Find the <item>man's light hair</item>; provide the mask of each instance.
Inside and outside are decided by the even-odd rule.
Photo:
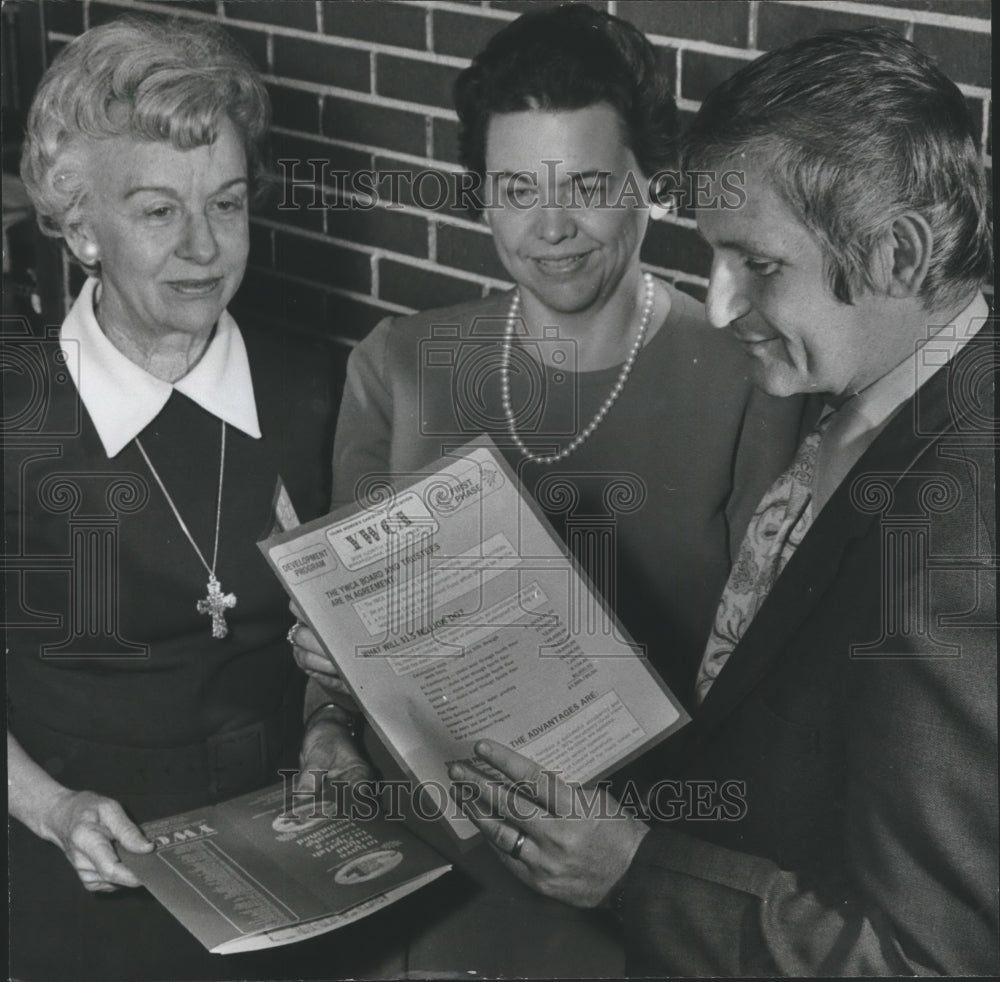
[[[879,28],[821,34],[762,56],[719,86],[705,100],[685,140],[685,165],[692,170],[738,169],[749,159],[762,168],[783,198],[824,249],[832,294],[845,303],[874,286],[872,261],[877,245],[894,219],[907,212],[918,212],[932,228],[933,248],[921,295],[925,310],[948,309],[962,302],[990,276],[992,260],[985,177],[966,101],[958,88],[918,49],[898,35]]]

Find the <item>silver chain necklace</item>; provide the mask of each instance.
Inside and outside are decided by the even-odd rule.
[[[632,370],[647,333],[655,304],[655,284],[651,274],[644,273],[645,292],[642,316],[636,338],[609,394],[586,427],[565,447],[556,453],[548,455],[535,454],[524,443],[518,432],[510,397],[510,361],[516,321],[520,311],[520,294],[516,288],[510,303],[504,335],[501,344],[500,379],[502,404],[509,434],[522,455],[531,461],[543,464],[550,464],[566,458],[582,445],[593,433],[604,419],[618,398]]]
[[[163,494],[178,523],[208,574],[207,596],[196,603],[197,612],[211,617],[212,638],[221,639],[228,635],[228,626],[223,612],[236,606],[237,599],[234,593],[224,594],[216,575],[216,571],[220,531],[225,454],[226,423],[222,420],[218,494],[212,564],[208,564],[138,437],[135,438],[136,445]]]

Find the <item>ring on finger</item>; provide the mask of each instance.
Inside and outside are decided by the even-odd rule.
[[[519,831],[516,839],[512,847],[509,852],[510,857],[516,860],[520,856],[522,849],[527,837],[523,831]]]
[[[286,639],[288,643],[294,646],[296,644],[295,640],[295,636],[299,628],[302,626],[300,622],[296,620],[289,629],[286,635]]]

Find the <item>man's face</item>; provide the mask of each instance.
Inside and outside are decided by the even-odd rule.
[[[746,203],[740,209],[701,209],[697,216],[699,231],[712,247],[714,253],[706,308],[711,325],[731,331],[750,359],[755,383],[770,394],[780,396],[817,392],[835,397],[851,394],[867,386],[912,353],[889,344],[892,324],[881,323],[887,314],[885,299],[869,295],[854,297],[854,304],[843,304],[832,295],[820,244],[783,201],[761,168],[750,164],[746,167]]]
[[[603,303],[619,288],[634,289],[634,283],[622,283],[627,271],[638,273],[638,253],[650,215],[645,199],[646,183],[630,150],[624,143],[618,113],[609,105],[601,103],[577,110],[544,111],[533,110],[495,115],[488,124],[485,165],[495,184],[486,216],[499,257],[514,280],[551,310],[572,314]]]

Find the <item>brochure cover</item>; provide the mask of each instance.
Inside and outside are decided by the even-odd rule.
[[[475,739],[484,736],[503,742],[568,780],[590,783],[607,775],[688,722],[684,709],[644,658],[570,556],[488,438],[481,438],[443,460],[420,481],[384,494],[370,510],[343,509],[260,543],[264,554],[332,658],[373,727],[410,780],[446,805],[449,763],[472,759]],[[456,809],[439,808],[455,840],[466,841],[477,835],[474,825]]]
[[[452,867],[396,820],[325,817],[319,807],[294,812],[286,808],[285,789],[279,784],[229,801],[145,824],[143,830],[157,848],[150,854],[123,853],[123,861],[163,905],[211,952],[224,954],[292,943],[330,931],[370,914],[431,882]]]

